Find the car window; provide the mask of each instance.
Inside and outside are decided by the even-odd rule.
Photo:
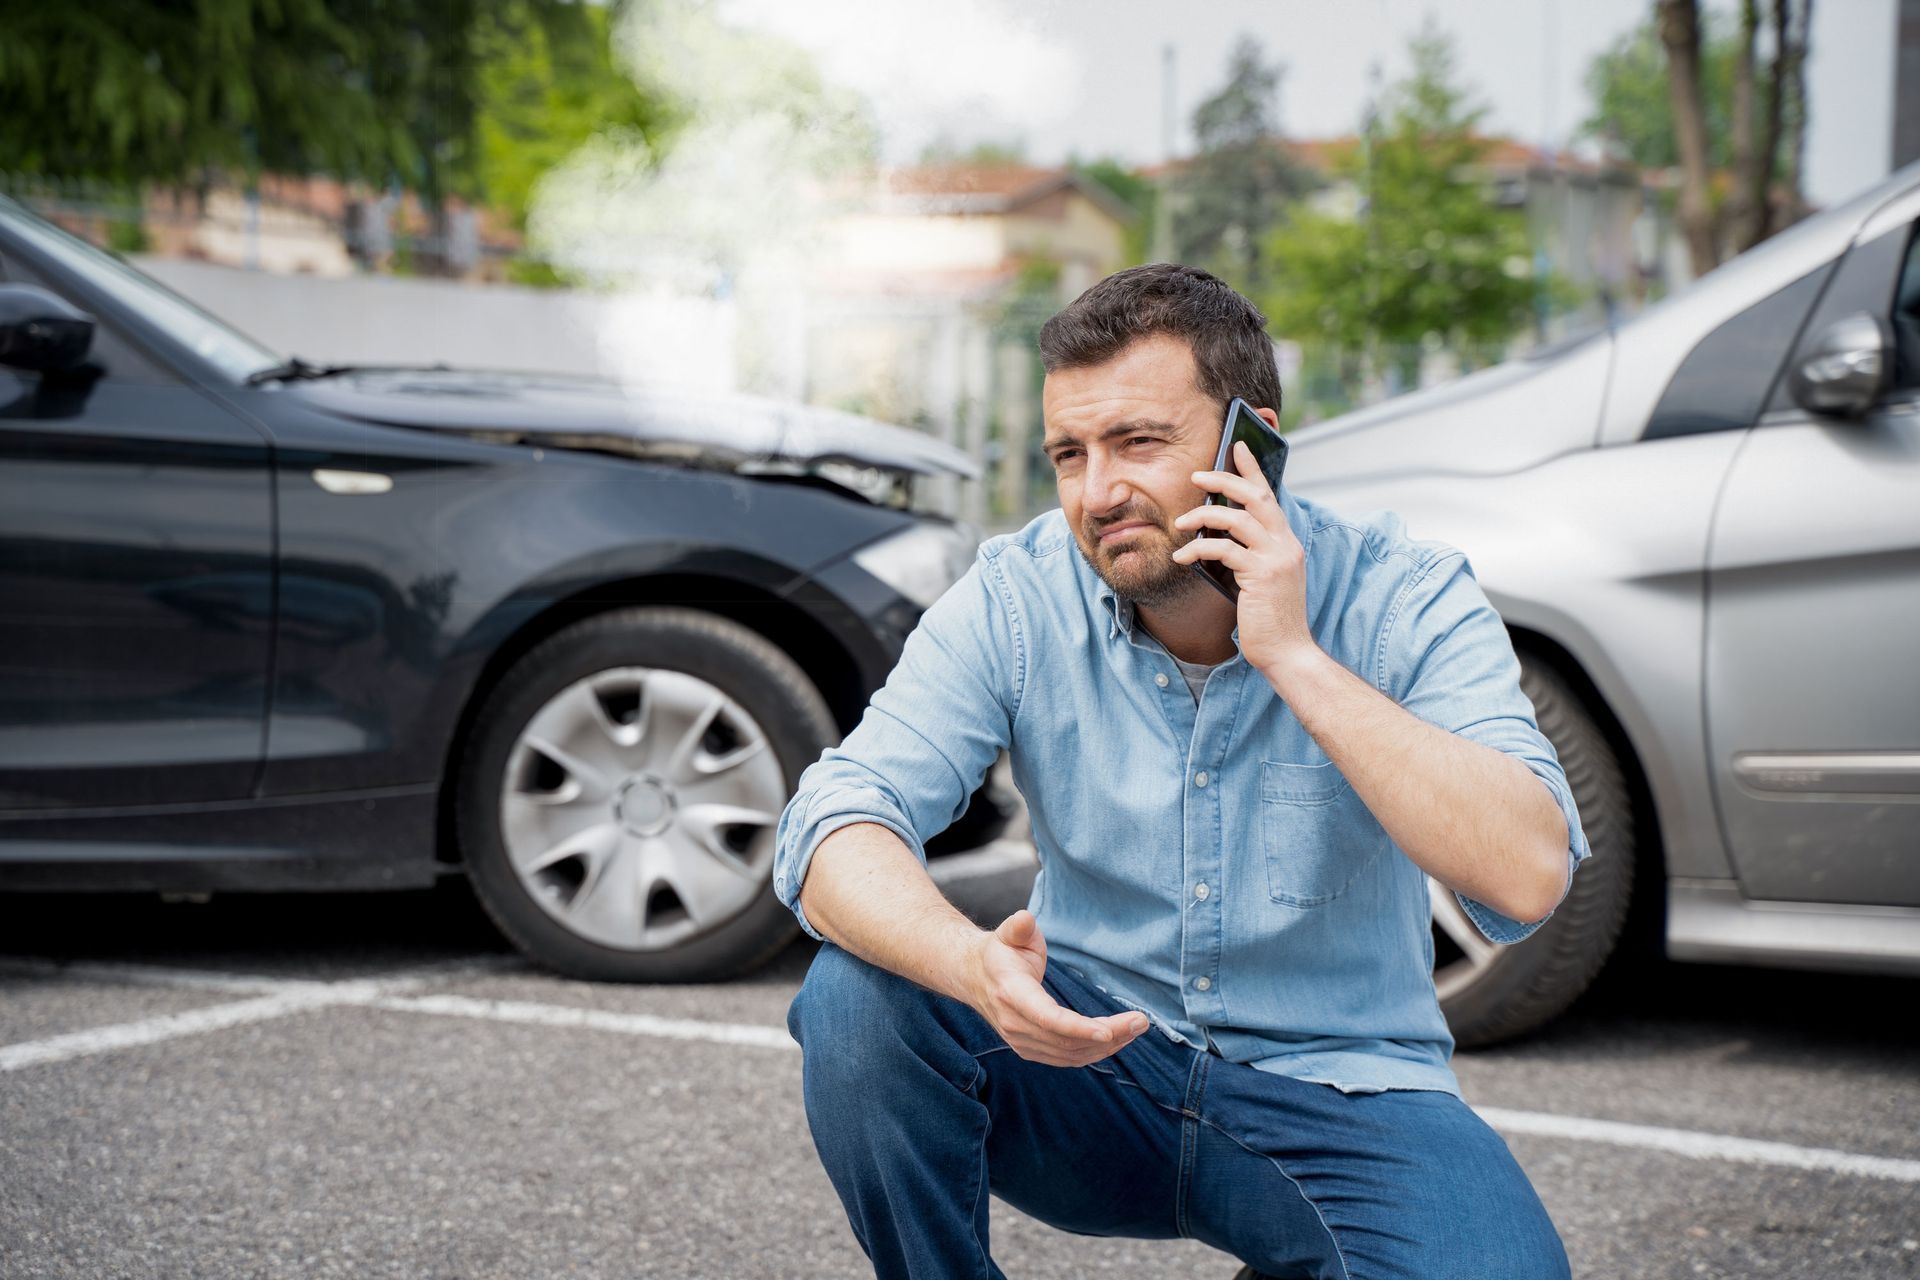
[[[104,370],[103,376],[117,381],[153,384],[170,384],[180,381],[172,373],[149,357],[90,307],[80,309],[96,316],[94,333],[87,359]],[[0,280],[12,284],[30,284],[64,296],[46,277],[14,256],[0,253]]]
[[[282,358],[133,266],[23,209],[17,204],[0,197],[0,221],[17,241],[58,264],[60,270],[113,297],[118,305],[168,336],[235,381],[282,363]]]
[[[1908,243],[1895,292],[1889,320],[1895,349],[1892,389],[1920,388],[1920,229],[1910,229]]]
[[[1650,418],[1643,438],[1651,439],[1749,427],[1756,421],[1792,344],[1835,264],[1825,263],[1733,316],[1702,339],[1677,369]]]

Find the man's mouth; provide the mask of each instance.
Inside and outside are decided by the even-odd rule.
[[[1100,535],[1100,540],[1102,544],[1120,537],[1129,532],[1153,527],[1147,522],[1133,522],[1111,528]]]

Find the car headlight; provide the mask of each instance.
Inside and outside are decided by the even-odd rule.
[[[852,559],[863,569],[924,609],[931,606],[971,565],[981,541],[979,530],[968,522],[919,521],[854,553]]]

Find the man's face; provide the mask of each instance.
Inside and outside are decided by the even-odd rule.
[[[1105,364],[1049,372],[1043,390],[1045,450],[1054,467],[1062,510],[1084,558],[1119,596],[1138,605],[1160,607],[1209,589],[1188,566],[1171,561],[1171,552],[1197,534],[1173,529],[1172,519],[1203,502],[1207,492],[1192,482],[1192,471],[1211,469],[1219,446],[1223,408],[1198,389],[1193,351],[1183,338],[1155,334],[1132,343]]]

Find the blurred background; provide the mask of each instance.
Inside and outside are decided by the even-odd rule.
[[[1036,329],[1055,309],[1113,269],[1174,258],[1211,268],[1263,305],[1279,348],[1289,429],[1391,397],[1633,314],[1721,262],[1920,155],[1920,81],[1895,75],[1920,52],[1920,24],[1899,0],[1660,5],[1634,0],[1583,3],[1305,4],[1013,4],[982,0],[927,6],[761,0],[211,0],[177,7],[106,0],[86,5],[0,5],[0,192],[129,259],[273,348],[327,361],[532,369],[763,394],[907,423],[962,448],[983,467],[984,483],[934,482],[933,503],[992,532],[1052,505],[1052,478],[1038,451]],[[1675,59],[1695,68],[1690,95],[1670,90]]]
[[[1494,946],[1433,881],[1433,974],[1464,1094],[1521,1158],[1584,1276],[1920,1275],[1920,1029],[1911,1017],[1920,933],[1920,0],[961,1],[874,4],[851,0],[0,0],[0,1188],[0,1274],[26,1276],[864,1275],[868,1269],[810,1144],[786,1012],[815,951],[772,888],[777,828],[807,766],[858,724],[922,616],[998,534],[1057,505],[1041,442],[1036,331],[1059,307],[1117,268],[1170,259],[1211,268],[1264,308],[1282,376],[1291,486],[1340,512],[1396,512],[1409,535],[1462,548],[1513,640],[1521,685],[1567,774],[1592,851],[1552,919],[1521,945]],[[1005,750],[924,852],[948,900],[988,927],[1027,902],[1043,855]],[[1019,1276],[1232,1274],[1200,1241],[1085,1241],[993,1204],[995,1250]],[[1272,891],[1252,834],[1221,892]]]

